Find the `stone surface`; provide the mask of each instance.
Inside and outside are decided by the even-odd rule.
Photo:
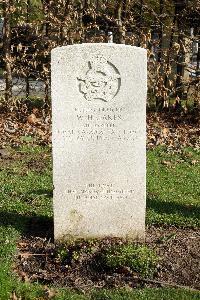
[[[146,81],[147,73],[146,50],[137,47],[113,44],[82,44],[55,48],[52,52],[52,96],[53,130],[53,170],[54,192],[54,225],[55,239],[66,239],[72,236],[76,238],[90,238],[110,236],[139,239],[143,239],[145,232],[145,185],[146,163],[145,159],[146,153]]]

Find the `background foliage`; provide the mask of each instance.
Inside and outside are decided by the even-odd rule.
[[[110,42],[121,43],[143,47],[147,49],[148,57],[148,105],[161,109],[171,107],[186,112],[192,106],[197,110],[200,106],[200,31],[199,27],[200,19],[200,2],[196,0],[119,0],[115,1],[111,0],[103,1],[96,0],[3,0],[0,5],[1,15],[4,19],[3,24],[3,31],[1,47],[1,67],[6,84],[1,89],[4,93],[7,102],[14,96],[27,97],[37,94],[44,98],[47,104],[49,103],[50,85],[50,50],[57,46],[79,43],[96,42]]]

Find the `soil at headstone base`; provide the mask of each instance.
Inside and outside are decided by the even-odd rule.
[[[112,245],[118,245],[123,242],[119,239],[106,238],[94,244],[90,244],[82,240],[74,246],[69,246],[67,251],[63,246],[53,243],[52,233],[48,232],[49,236],[43,237],[45,226],[44,223],[42,232],[37,232],[38,236],[27,234],[18,242],[18,252],[15,265],[15,270],[20,277],[25,281],[38,282],[45,284],[52,284],[56,286],[69,287],[84,291],[88,291],[94,288],[141,287],[184,286],[196,289],[200,289],[199,273],[200,261],[200,230],[184,229],[173,227],[148,227],[146,233],[146,245],[155,251],[160,258],[153,278],[149,279],[148,278],[142,279],[140,275],[126,267],[114,270],[105,269],[98,260],[98,253]],[[88,250],[88,244],[92,246]]]

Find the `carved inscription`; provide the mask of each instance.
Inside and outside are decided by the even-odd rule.
[[[103,107],[99,108],[92,108],[88,109],[82,108],[74,108],[74,116],[80,125],[75,128],[69,128],[66,130],[58,130],[57,134],[61,134],[64,139],[66,138],[72,141],[118,141],[134,141],[137,134],[136,130],[125,128],[121,125],[124,121],[124,114],[126,113],[124,107],[111,107],[109,108]]]
[[[103,57],[103,56],[99,55],[92,58],[88,63],[89,68],[87,72],[81,76],[77,78],[79,83],[79,91],[83,94],[85,99],[88,101],[101,100],[105,102],[109,102],[111,100],[116,96],[119,91],[121,82],[121,78],[119,72],[115,66],[109,62]]]
[[[78,130],[74,129],[63,131],[59,131],[59,134],[61,134],[63,138],[67,138],[71,141],[77,140],[78,141],[126,141],[135,140],[136,132],[137,131],[132,130],[128,130],[122,129],[120,130],[104,128],[105,129],[98,129],[100,130],[94,129],[86,129]]]
[[[95,184],[91,183],[84,186],[86,187],[79,190],[75,189],[67,189],[66,192],[69,195],[73,196],[76,200],[80,199],[84,200],[91,199],[102,199],[100,200],[107,199],[116,199],[121,200],[126,199],[131,196],[134,192],[134,189],[132,189],[114,188],[112,184]]]

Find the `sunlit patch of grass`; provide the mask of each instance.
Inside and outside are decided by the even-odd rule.
[[[150,224],[171,225],[195,227],[200,226],[200,157],[200,152],[189,148],[180,153],[167,152],[165,148],[160,147],[148,152],[147,167],[147,223]]]

